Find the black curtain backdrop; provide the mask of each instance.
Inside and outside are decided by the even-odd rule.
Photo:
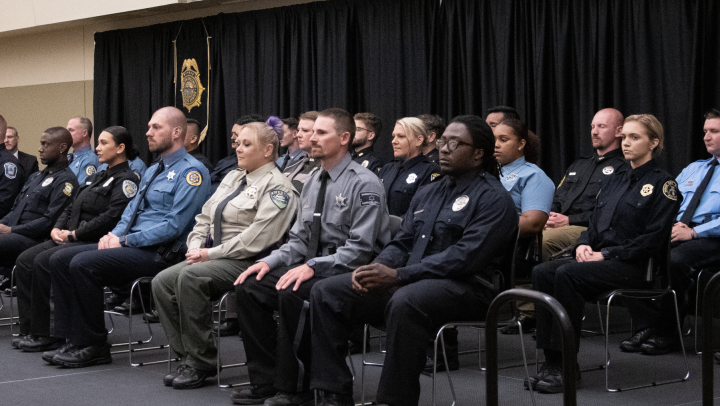
[[[720,81],[717,77],[720,5],[709,0],[445,0],[334,0],[213,17],[96,34],[94,112],[97,129],[119,124],[128,127],[147,160],[146,128],[153,111],[174,101],[172,39],[204,38],[203,21],[211,38],[210,128],[201,150],[214,162],[229,154],[229,132],[236,116],[251,113],[286,117],[330,107],[342,107],[353,113],[367,110],[380,116],[385,126],[376,148],[387,159],[391,158],[390,136],[396,119],[431,112],[449,119],[458,114],[484,115],[494,105],[513,105],[540,137],[543,150],[541,166],[557,182],[574,158],[592,153],[589,130],[594,112],[605,107],[616,107],[625,114],[654,113],[665,127],[665,151],[660,159],[674,175],[690,162],[707,156],[702,139],[703,111],[720,106]]]

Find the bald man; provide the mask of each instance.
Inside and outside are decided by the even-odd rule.
[[[618,110],[611,108],[606,108],[597,112],[591,123],[591,134],[592,144],[595,151],[593,155],[579,158],[570,165],[555,193],[550,215],[543,233],[543,260],[547,261],[549,257],[570,246],[574,245],[582,231],[586,230],[592,210],[603,179],[612,174],[626,163],[620,147],[621,135],[624,117]]]
[[[75,175],[68,167],[67,153],[73,141],[69,132],[64,127],[53,127],[45,130],[41,138],[39,152],[41,162],[47,166],[44,170],[31,175],[23,187],[10,212],[0,220],[0,267],[12,268],[18,255],[27,249],[49,238],[51,229],[66,206],[70,203],[78,185]],[[21,167],[17,164],[16,176],[20,176]],[[9,176],[6,163],[5,168],[5,177]]]
[[[122,287],[141,277],[153,277],[162,270],[184,259],[186,248],[185,241],[194,224],[194,218],[200,211],[210,189],[209,172],[205,166],[186,152],[184,146],[187,124],[184,114],[175,107],[166,107],[155,112],[150,121],[147,135],[150,151],[158,153],[161,160],[148,169],[133,199],[128,205],[115,229],[96,244],[67,248],[66,251],[75,250],[75,255],[66,255],[51,264],[52,283],[55,299],[55,337],[68,338],[67,344],[57,350],[43,354],[43,359],[51,363],[69,367],[84,367],[97,364],[106,364],[112,361],[104,322],[103,287]]]

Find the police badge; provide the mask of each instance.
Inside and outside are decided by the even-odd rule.
[[[192,108],[200,106],[202,92],[206,89],[201,85],[199,69],[196,60],[194,59],[186,59],[183,63],[181,74],[181,93],[184,107],[190,112]]]
[[[17,167],[14,163],[10,162],[6,162],[4,165],[4,170],[5,176],[9,179],[15,179],[17,175]]]

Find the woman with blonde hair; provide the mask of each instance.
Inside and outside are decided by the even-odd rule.
[[[582,232],[575,248],[574,258],[551,261],[535,267],[533,271],[533,289],[554,296],[567,311],[575,333],[576,349],[579,349],[581,326],[585,301],[607,291],[621,288],[644,289],[649,287],[645,279],[645,271],[649,258],[659,257],[667,246],[671,230],[682,199],[676,182],[665,170],[661,169],[652,157],[662,151],[664,138],[662,126],[654,116],[647,114],[628,116],[623,125],[621,147],[625,158],[629,163],[604,179],[587,231]],[[541,307],[537,311],[537,348],[544,351],[546,360],[538,375],[525,381],[525,388],[547,393],[558,393],[563,391],[561,340],[553,326],[552,315]],[[637,330],[641,332],[649,326],[640,306],[628,307]]]
[[[383,166],[379,174],[385,190],[390,215],[403,216],[407,210],[412,199],[419,187],[441,178],[440,168],[431,162],[422,152],[428,141],[428,131],[422,121],[415,117],[406,117],[397,121],[392,134],[393,138],[392,143],[395,160]]]

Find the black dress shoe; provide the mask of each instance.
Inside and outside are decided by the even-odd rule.
[[[30,336],[28,339],[22,340],[19,344],[20,349],[25,352],[40,352],[51,351],[60,348],[66,341],[65,339],[52,337]]]
[[[450,371],[454,371],[459,369],[459,364],[458,355],[454,354],[448,353],[448,362]],[[436,372],[443,372],[447,370],[444,361],[442,354],[441,349],[438,349],[437,362]],[[426,364],[423,373],[428,374],[433,374],[433,366],[434,362],[432,357],[426,357]]]
[[[270,383],[265,385],[252,385],[248,388],[240,389],[234,389],[231,395],[231,399],[234,404],[243,405],[262,405],[265,400],[274,396],[279,392]]]
[[[132,310],[133,314],[137,314],[138,312],[142,311],[142,307],[138,300],[132,300],[128,298],[121,304],[113,308],[113,311],[117,312],[122,314],[129,315],[131,307],[132,305]]]
[[[216,369],[210,370],[200,370],[187,365],[186,367],[177,377],[173,379],[172,384],[173,389],[195,389],[204,386],[206,378],[215,376],[217,373]]]
[[[240,332],[239,323],[238,319],[234,318],[227,318],[223,324],[222,323],[219,330],[220,332],[220,336],[222,337],[238,335]]]
[[[122,304],[127,298],[127,297],[119,295],[115,293],[111,293],[105,300],[105,308],[108,310],[112,310],[117,306]]]
[[[644,343],[656,334],[656,329],[651,327],[638,331],[635,335],[630,338],[623,341],[620,345],[620,349],[625,352],[640,352],[642,344]]]
[[[314,395],[313,391],[305,391],[303,392],[295,393],[279,392],[274,396],[265,400],[264,405],[267,406],[308,406],[314,404]]]
[[[145,313],[143,316],[144,321],[148,323],[158,323],[160,322],[159,317],[157,310],[151,310],[151,311]]]
[[[556,365],[545,362],[540,369],[537,375],[531,377],[524,380],[524,386],[525,390],[536,390],[537,383],[544,379],[548,374],[552,373],[556,373],[556,369],[557,370],[561,371],[561,366]]]
[[[168,387],[172,386],[173,382],[173,380],[179,376],[188,366],[186,364],[182,364],[177,368],[176,372],[171,373],[166,375],[163,379],[163,382],[164,386],[168,386]]]
[[[77,348],[69,342],[67,342],[56,350],[43,352],[42,359],[52,365],[57,365],[53,359],[55,355],[70,352],[75,350]]]
[[[5,296],[12,297],[18,296],[17,295],[17,286],[15,286],[11,288],[6,288],[4,291]]]
[[[522,329],[524,334],[534,331],[536,324],[536,320],[534,317],[520,316],[519,320],[522,325]],[[500,333],[507,335],[515,335],[519,334],[519,328],[517,324],[517,319],[514,319],[511,323],[504,327],[500,329]]]
[[[354,401],[352,395],[347,395],[330,392],[326,391],[323,396],[320,402],[319,401],[319,406],[354,406]]]
[[[112,359],[110,351],[111,346],[107,343],[103,345],[95,346],[76,347],[72,351],[56,354],[52,359],[53,362],[64,367],[75,368],[86,367],[94,365],[107,364],[111,363]]]
[[[673,335],[669,336],[654,336],[641,345],[641,350],[643,354],[650,355],[663,355],[680,349],[680,344],[679,337]]]
[[[543,379],[536,383],[536,390],[540,393],[562,393],[564,390],[564,380],[562,370],[562,366],[555,365]],[[579,366],[576,365],[576,388],[580,388],[582,383],[581,378],[581,374],[579,370]]]
[[[12,338],[11,343],[12,348],[20,349],[19,345],[21,341],[32,338],[31,337],[31,336],[27,334],[19,333],[21,334],[17,337]]]

